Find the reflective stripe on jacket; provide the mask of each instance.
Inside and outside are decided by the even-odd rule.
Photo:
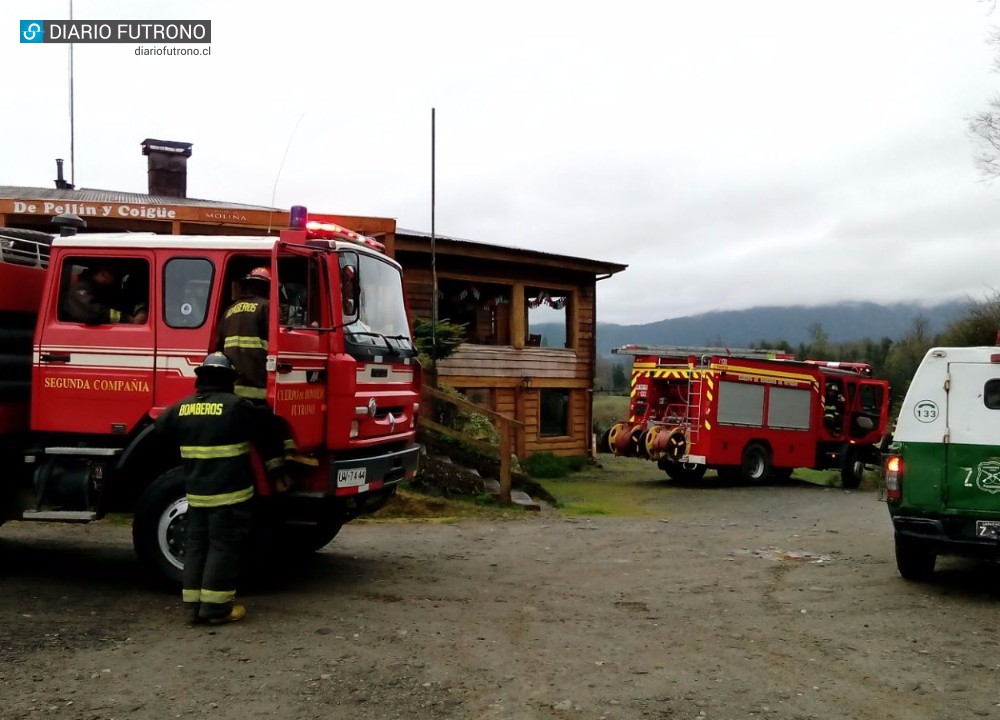
[[[253,479],[249,445],[255,445],[267,470],[281,465],[284,452],[281,439],[272,432],[273,416],[269,408],[255,404],[232,393],[205,390],[190,396],[165,410],[156,420],[156,428],[179,446],[189,503],[196,507],[219,507],[249,500],[253,495]]]

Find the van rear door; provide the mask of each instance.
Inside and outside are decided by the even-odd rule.
[[[950,384],[948,389],[946,412],[948,436],[945,452],[945,464],[942,488],[942,504],[946,509],[966,511],[982,511],[987,515],[995,513],[1000,520],[1000,364],[950,362],[948,366]]]

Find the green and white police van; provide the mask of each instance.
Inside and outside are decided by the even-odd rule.
[[[932,576],[938,554],[1000,557],[1000,347],[940,347],[929,350],[915,374],[900,411],[894,436],[885,459],[887,502],[895,531],[895,551],[898,570],[905,579],[926,580]]]

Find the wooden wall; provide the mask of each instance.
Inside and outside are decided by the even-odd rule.
[[[536,452],[547,451],[562,455],[589,455],[591,450],[591,402],[595,364],[595,320],[594,303],[596,284],[593,274],[563,273],[549,269],[541,273],[535,268],[508,268],[506,273],[498,272],[494,265],[486,263],[469,264],[459,272],[456,266],[439,264],[438,276],[523,286],[532,285],[567,291],[572,298],[567,307],[567,337],[573,348],[515,347],[519,342],[512,328],[511,346],[464,344],[450,357],[438,363],[438,382],[459,389],[491,389],[494,410],[525,423],[525,430],[517,439],[517,454],[522,459]],[[404,269],[404,283],[411,315],[429,318],[431,314],[432,277],[422,258],[396,254]],[[563,389],[569,392],[569,435],[543,438],[539,429],[540,390],[544,388]],[[511,326],[516,324],[517,301],[511,304]]]

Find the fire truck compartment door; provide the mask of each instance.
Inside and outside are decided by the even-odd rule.
[[[323,253],[278,242],[272,254],[271,269],[273,279],[270,300],[268,373],[269,397],[273,398],[273,410],[289,423],[299,449],[306,452],[324,446],[326,434],[327,390],[327,362],[329,351],[330,322],[329,291],[324,271],[326,258]]]

